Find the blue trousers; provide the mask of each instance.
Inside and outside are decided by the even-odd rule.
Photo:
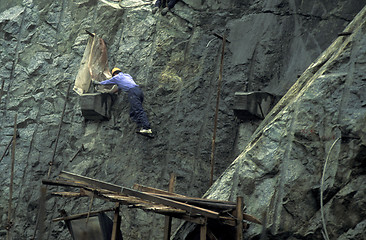
[[[174,5],[180,0],[167,0],[168,8],[171,9],[175,6]],[[164,4],[165,1],[163,1],[163,6],[162,6],[161,2],[162,4],[162,0],[158,0],[156,1],[154,6],[156,7],[164,7],[162,8],[167,7]]]
[[[151,128],[146,114],[144,110],[142,105],[144,98],[143,92],[142,92],[140,88],[136,86],[128,90],[128,97],[130,105],[130,117],[137,125],[137,127],[146,129],[150,129]]]

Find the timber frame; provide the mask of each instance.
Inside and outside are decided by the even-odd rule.
[[[236,202],[206,199],[189,197],[171,192],[173,188],[171,185],[174,181],[170,181],[169,191],[165,191],[159,189],[136,184],[132,188],[128,188],[87,177],[68,172],[62,171],[56,180],[42,180],[43,185],[49,185],[79,188],[79,192],[53,192],[51,195],[65,197],[86,197],[97,198],[116,203],[116,208],[112,209],[100,210],[103,211],[115,211],[112,239],[120,225],[119,216],[119,205],[126,205],[130,208],[136,208],[164,215],[170,218],[176,218],[195,223],[201,226],[200,235],[201,240],[211,239],[210,235],[207,231],[207,221],[216,221],[222,224],[234,227],[236,228],[236,236],[235,240],[242,240],[242,231],[247,228],[247,222],[262,224],[258,219],[250,215],[243,213],[243,201],[242,197],[238,197]],[[82,215],[89,215],[94,212],[80,214],[53,219],[53,221],[61,221],[76,218]],[[170,239],[170,229],[171,225],[166,220],[164,239]]]

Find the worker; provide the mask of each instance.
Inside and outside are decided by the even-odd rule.
[[[132,77],[128,74],[122,72],[121,69],[114,67],[111,72],[113,77],[104,81],[99,82],[94,80],[91,81],[97,85],[102,85],[115,84],[118,86],[118,90],[121,91],[127,92],[130,105],[130,118],[136,123],[138,128],[136,132],[150,137],[154,137],[146,114],[144,110],[142,105],[144,97],[142,90],[139,87],[134,81]]]
[[[179,0],[163,0],[157,0],[154,5],[153,10],[152,8],[152,13],[155,14],[157,10],[161,7],[163,7],[161,13],[164,17],[167,13],[167,12],[171,10]],[[165,6],[165,2],[167,2],[167,6]],[[163,1],[163,5],[162,2],[162,1]]]

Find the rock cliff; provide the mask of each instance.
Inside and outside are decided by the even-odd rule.
[[[213,132],[216,95],[221,53],[221,41],[212,34],[227,35],[221,95],[219,109],[214,178],[216,182],[205,196],[232,201],[238,195],[243,195],[249,214],[261,217],[265,214],[267,234],[286,239],[322,239],[319,206],[319,191],[324,163],[329,155],[324,177],[324,200],[328,231],[332,238],[349,239],[364,231],[365,117],[364,43],[365,27],[360,23],[351,29],[352,35],[338,36],[366,4],[364,0],[318,1],[283,0],[249,1],[184,0],[179,2],[166,16],[151,13],[152,1],[134,0],[111,1],[86,0],[38,1],[26,0],[9,1],[3,0],[0,7],[0,82],[1,86],[0,113],[0,155],[4,152],[12,136],[15,114],[19,133],[16,146],[12,205],[13,225],[11,229],[13,239],[31,239],[34,235],[38,212],[41,180],[47,177],[50,161],[54,159],[51,178],[64,170],[129,187],[136,183],[167,189],[170,172],[177,174],[176,192],[195,197],[201,197],[209,187],[211,141]],[[110,67],[117,66],[132,76],[145,92],[144,106],[157,136],[154,141],[135,134],[134,123],[129,120],[126,95],[119,95],[112,109],[112,118],[108,121],[84,121],[81,114],[78,94],[66,90],[74,82],[88,38],[85,29],[98,34],[107,44]],[[236,91],[262,91],[285,96],[264,121],[239,122],[233,114],[233,98]],[[122,229],[125,239],[161,239],[164,220],[162,216],[122,207]],[[69,233],[61,223],[51,223],[62,209],[71,214],[89,211],[89,201],[85,199],[57,199],[47,194],[46,209],[46,239],[70,239]],[[0,163],[0,226],[0,236],[6,236],[6,231],[11,163],[11,154],[7,153]],[[247,237],[257,239],[262,230],[259,226],[250,226]],[[96,199],[92,207],[97,209],[114,206]],[[70,162],[83,143],[86,149]],[[64,117],[60,123],[65,101],[66,105]],[[342,137],[333,147],[333,141]],[[327,48],[318,60],[313,61]],[[174,228],[180,225],[173,221]]]
[[[246,199],[246,210],[251,213],[255,213],[263,218],[264,230],[259,230],[259,225],[248,229],[248,237],[257,236],[261,231],[261,239],[323,239],[324,234],[326,239],[366,239],[365,193],[366,115],[365,75],[365,50],[366,8],[364,8],[344,31],[317,60],[313,62],[264,120],[254,133],[245,149],[219,178],[206,194],[207,198],[233,200],[239,195]],[[185,235],[187,226],[183,226],[175,239]]]

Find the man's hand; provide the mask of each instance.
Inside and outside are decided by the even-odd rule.
[[[92,83],[95,85],[100,85],[100,82],[96,81],[97,80],[92,80]]]

